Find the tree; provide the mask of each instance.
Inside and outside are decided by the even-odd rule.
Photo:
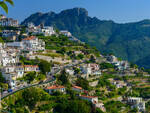
[[[83,54],[79,54],[77,57],[80,59],[83,59],[84,57],[84,55]]]
[[[37,80],[41,81],[39,80],[43,80],[47,77],[43,74],[38,74],[37,79]]]
[[[5,78],[3,76],[1,72],[0,73],[0,82],[3,83],[5,82]]]
[[[101,69],[115,68],[114,67],[114,65],[109,63],[104,63],[106,62],[100,64]]]
[[[5,12],[8,13],[8,8],[7,3],[12,4],[10,5],[14,5],[13,1],[11,0],[3,0],[1,1],[0,2],[0,7],[2,7]]]
[[[75,66],[74,70],[75,74],[79,74],[81,72],[80,68],[76,68]]]
[[[62,54],[63,56],[66,52],[68,50],[64,47],[63,47],[58,51],[57,52]]]
[[[58,103],[54,109],[56,112],[57,113],[90,113],[92,109],[91,108],[90,104],[88,102],[80,100],[73,100],[69,101],[67,100],[63,100],[63,101]]]
[[[105,105],[105,107],[107,111],[107,112],[112,113],[121,113],[119,112],[123,109],[121,108],[125,106],[125,105],[119,101],[108,101]]]
[[[8,90],[8,84],[4,83],[0,83],[0,88],[1,86],[3,90]]]
[[[39,64],[39,67],[42,73],[45,74],[48,72],[50,72],[51,65],[52,64],[44,60],[41,60]]]
[[[27,89],[23,91],[22,95],[22,99],[24,99],[25,103],[29,108],[30,106],[30,109],[34,108],[37,102],[41,100],[43,93],[40,89],[36,88],[29,88],[31,89]]]
[[[85,79],[80,77],[80,78],[77,79],[76,83],[77,85],[82,87],[83,89],[88,90],[89,88],[89,82]]]
[[[34,80],[36,76],[36,72],[32,72],[28,73],[25,77],[25,80],[29,82],[30,83]]]
[[[96,108],[96,113],[105,113],[103,111],[98,108]]]
[[[92,55],[90,57],[90,62],[95,63],[96,61],[95,57]]]
[[[67,85],[69,82],[66,71],[64,70],[63,70],[58,78],[58,81],[59,79],[62,83],[62,85]]]

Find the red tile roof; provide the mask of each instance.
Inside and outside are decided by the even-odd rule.
[[[29,37],[28,37],[22,40],[32,40],[36,38],[35,36],[31,36]]]
[[[57,89],[66,88],[63,86],[58,86],[54,85],[54,86],[47,87],[47,89]]]
[[[73,86],[73,88],[79,89],[82,90],[82,87],[77,86]]]

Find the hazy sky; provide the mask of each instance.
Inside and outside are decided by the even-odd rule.
[[[129,22],[139,21],[143,19],[150,19],[150,0],[14,0],[15,4],[15,6],[13,7],[9,6],[9,12],[8,16],[17,19],[21,22],[23,20],[31,14],[37,12],[45,12],[54,11],[58,13],[59,12],[65,9],[73,8],[75,7],[79,7],[86,8],[88,11],[90,16],[95,16],[99,18],[100,19],[112,20],[116,22],[122,23]],[[0,11],[3,12],[2,9]]]

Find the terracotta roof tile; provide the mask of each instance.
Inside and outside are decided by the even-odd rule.
[[[63,86],[58,86],[54,85],[54,86],[47,87],[47,89],[57,89],[66,88]]]
[[[36,38],[35,36],[31,36],[29,37],[28,37],[22,40],[32,40]]]
[[[73,86],[73,88],[79,89],[82,90],[82,87],[77,86]]]

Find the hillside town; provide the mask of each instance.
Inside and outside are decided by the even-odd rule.
[[[18,21],[1,15],[0,24],[1,28],[3,28],[1,32],[0,47],[0,71],[1,75],[0,80],[4,79],[4,83],[1,83],[2,90],[1,97],[4,98],[22,89],[33,85],[41,86],[44,91],[50,95],[54,95],[54,93],[59,92],[63,95],[68,95],[68,84],[70,84],[70,88],[76,95],[79,99],[84,100],[92,104],[93,107],[99,109],[103,112],[110,113],[108,108],[112,105],[116,102],[118,107],[122,113],[126,113],[125,111],[131,112],[136,111],[142,113],[147,113],[146,103],[149,103],[149,97],[146,93],[141,93],[142,91],[140,88],[146,88],[143,86],[150,86],[149,81],[149,73],[144,71],[143,69],[137,67],[137,65],[133,64],[118,58],[111,54],[107,55],[103,55],[99,53],[95,48],[90,47],[76,38],[67,30],[63,30],[57,31],[54,27],[50,26],[45,26],[43,24],[36,26],[32,23],[28,23],[28,26],[24,26],[20,25]],[[51,80],[55,80],[52,84],[48,84]],[[46,84],[42,86],[40,85],[46,83]],[[139,93],[137,88],[140,89]],[[47,69],[47,65],[49,66]],[[120,105],[117,103],[121,103]]]

